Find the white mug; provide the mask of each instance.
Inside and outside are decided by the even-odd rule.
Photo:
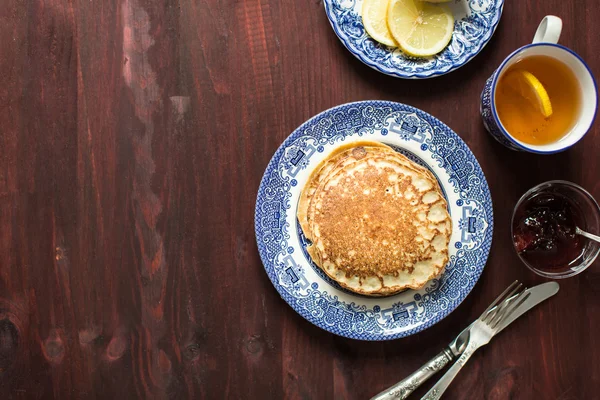
[[[562,28],[562,20],[555,16],[546,16],[541,22],[535,34],[532,44],[521,47],[508,56],[494,73],[487,81],[481,96],[481,115],[485,126],[489,133],[502,144],[514,150],[543,154],[550,154],[565,150],[577,143],[589,130],[595,118],[598,99],[596,83],[590,69],[580,56],[564,46],[557,44]],[[543,145],[534,145],[525,143],[512,136],[503,126],[497,114],[495,97],[497,85],[500,79],[510,66],[523,59],[535,55],[550,56],[562,62],[573,72],[579,83],[582,96],[582,103],[577,121],[570,131],[559,140],[555,142]]]

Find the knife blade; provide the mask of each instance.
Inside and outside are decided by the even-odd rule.
[[[437,355],[408,377],[375,396],[370,400],[378,400],[405,399],[415,390],[431,377],[442,369],[450,362],[458,358],[464,351],[469,341],[471,324],[464,329],[452,342]],[[559,285],[555,282],[548,282],[525,290],[528,299],[516,308],[510,317],[500,324],[497,334],[499,333],[523,314],[540,303],[556,294],[559,290]],[[496,308],[492,308],[489,312],[493,312]],[[515,299],[516,295],[510,298]]]
[[[501,300],[507,290],[518,291],[522,285],[516,281],[493,303],[498,303],[498,313],[491,314],[485,313],[473,324],[469,332],[469,337],[468,344],[459,358],[420,400],[435,400],[440,399],[464,366],[474,353],[478,349],[486,345],[502,330],[516,320],[507,321],[508,318],[523,305],[527,302],[532,293],[525,290],[517,294],[517,296],[505,300]],[[543,300],[556,294],[558,283],[553,285],[546,285],[539,294],[539,299]],[[525,307],[520,309],[521,315],[537,304],[529,304]],[[494,322],[498,318],[503,322],[501,326]]]
[[[514,321],[526,312],[540,303],[556,294],[559,290],[559,284],[556,282],[548,282],[525,290],[526,294],[529,293],[528,299],[515,310],[509,318],[499,325],[498,334]],[[469,337],[469,333],[472,323],[460,333],[448,346],[448,347],[454,358],[460,356],[466,347]],[[496,307],[494,307],[488,312],[493,312]],[[510,299],[514,299],[516,295]]]

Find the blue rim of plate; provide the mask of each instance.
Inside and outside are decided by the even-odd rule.
[[[275,153],[267,167],[258,191],[255,212],[255,230],[258,248],[267,275],[281,296],[295,311],[314,324],[334,334],[360,340],[389,340],[408,336],[430,327],[451,313],[468,295],[481,275],[490,251],[493,232],[493,213],[491,197],[485,177],[475,157],[463,140],[447,126],[431,115],[408,105],[385,101],[362,101],[340,105],[325,111],[305,122],[288,137]],[[438,179],[446,196],[454,225],[449,248],[450,260],[443,274],[418,291],[409,290],[393,296],[372,298],[350,293],[324,278],[317,267],[306,255],[296,217],[296,210],[299,194],[311,171],[327,154],[338,146],[358,140],[375,140],[389,144],[430,169]]]
[[[472,15],[457,19],[455,23],[453,39],[447,48],[439,54],[424,60],[434,63],[425,69],[419,66],[423,59],[412,58],[404,56],[400,50],[390,48],[377,42],[367,34],[362,23],[362,18],[356,10],[361,5],[363,0],[324,0],[325,10],[330,23],[335,33],[344,46],[357,58],[370,67],[382,73],[399,78],[412,79],[424,79],[444,75],[461,67],[474,58],[487,44],[491,39],[501,19],[504,4],[504,0],[454,0],[453,3],[467,2]],[[407,70],[412,67],[411,71],[403,70],[391,64],[393,62],[403,64]]]

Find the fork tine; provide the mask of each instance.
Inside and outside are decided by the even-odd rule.
[[[512,305],[510,309],[507,309],[499,319],[490,327],[494,330],[499,324],[500,323],[510,316],[519,307],[530,297],[531,293],[532,292],[526,292],[528,293],[524,296],[522,295],[526,293],[525,291],[524,291],[519,294],[519,295],[515,300]],[[522,297],[518,302],[516,301],[520,298],[518,297]]]
[[[484,317],[483,320],[486,321],[486,320],[490,322],[504,310],[511,302],[510,300],[512,296],[520,290],[523,286],[520,282],[510,293],[506,295],[504,300],[499,304],[493,312],[491,312]]]
[[[518,280],[516,280],[506,289],[504,291],[501,295],[496,298],[493,303],[489,305],[489,306],[482,314],[479,318],[479,319],[483,321],[483,320],[487,315],[487,313],[501,301],[505,296],[508,293],[517,285],[519,284]]]
[[[509,307],[515,304],[522,297],[525,290],[523,290],[515,296],[511,301],[509,296],[501,305],[496,308],[498,312],[494,314],[492,318],[488,318],[487,323],[491,326],[500,320],[503,316]]]

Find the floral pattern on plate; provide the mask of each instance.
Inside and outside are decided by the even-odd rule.
[[[476,159],[467,146],[449,127],[425,112],[403,104],[383,101],[364,101],[335,107],[312,118],[293,132],[275,153],[265,172],[258,192],[255,214],[255,227],[258,249],[266,271],[276,289],[295,311],[317,326],[339,335],[362,340],[384,340],[408,336],[431,326],[446,316],[461,303],[476,283],[485,265],[492,241],[493,223],[492,201],[485,177]],[[296,218],[297,205],[302,188],[307,181],[312,170],[333,149],[341,144],[364,139],[384,142],[416,162],[430,169],[438,180],[448,203],[453,225],[449,251],[450,260],[442,276],[431,281],[421,290],[410,290],[388,297],[374,298],[358,295],[345,290],[327,277],[311,260],[305,250],[306,242]]]
[[[325,10],[335,33],[349,51],[367,65],[385,74],[397,77],[419,79],[442,75],[461,67],[477,55],[490,40],[500,20],[505,0],[454,0],[448,4],[452,8],[455,19],[453,38],[447,48],[436,56],[425,58],[416,58],[405,55],[400,49],[388,47],[377,42],[366,33],[363,25],[361,16],[362,0],[324,0]]]

